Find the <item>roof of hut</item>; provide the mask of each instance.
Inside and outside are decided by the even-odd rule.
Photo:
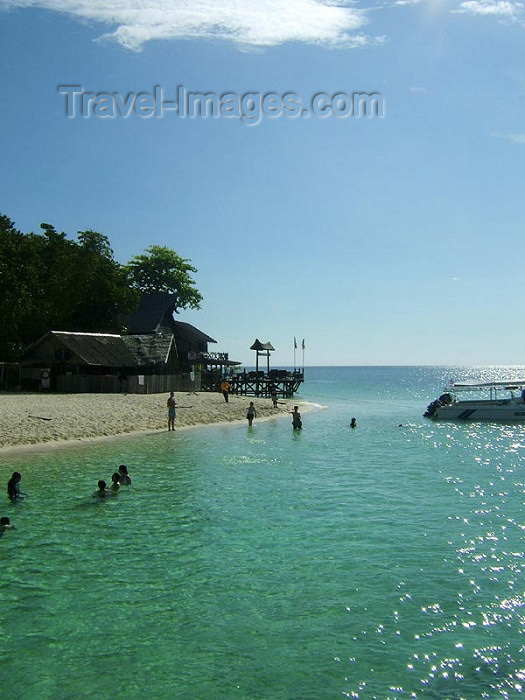
[[[120,335],[97,333],[87,333],[56,331],[49,331],[34,343],[24,350],[21,360],[23,364],[45,359],[52,360],[58,345],[67,350],[83,364],[97,366],[114,367],[129,366],[137,364],[129,352]]]
[[[217,341],[190,324],[174,320],[173,315],[177,298],[175,294],[160,293],[142,294],[139,305],[135,311],[120,317],[121,322],[129,335],[141,335],[157,333],[168,334],[174,334],[176,338],[181,338],[189,342],[216,343]]]
[[[128,336],[124,337],[115,334],[49,331],[24,351],[21,358],[21,364],[28,364],[44,361],[57,361],[54,354],[58,344],[62,348],[68,350],[71,354],[70,360],[74,357],[77,364],[112,368],[144,366],[166,362],[167,357],[174,337],[161,335],[149,336]]]
[[[128,334],[144,334],[171,331],[171,324],[173,320],[173,315],[177,299],[176,295],[160,292],[151,294],[142,294],[137,309],[129,313],[120,316],[120,321],[125,328]]]
[[[207,343],[209,342],[216,343],[217,341],[190,324],[183,322],[172,320],[172,328],[175,336],[190,342],[198,342]]]
[[[275,349],[270,342],[265,343],[261,343],[257,338],[250,348],[252,350],[263,350],[274,351]]]
[[[121,336],[125,344],[138,365],[165,364],[168,360],[169,354],[174,343],[174,339],[172,334],[139,334]]]

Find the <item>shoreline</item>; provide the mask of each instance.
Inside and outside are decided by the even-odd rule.
[[[167,394],[71,394],[1,393],[0,398],[0,455],[78,446],[124,438],[167,433]],[[246,422],[246,412],[250,401],[254,402],[257,412],[255,423],[289,415],[294,405],[298,405],[300,412],[306,413],[315,408],[316,404],[293,399],[279,399],[278,406],[274,408],[271,399],[231,395],[226,403],[221,393],[201,392],[197,393],[175,392],[177,408],[175,432],[203,426]]]

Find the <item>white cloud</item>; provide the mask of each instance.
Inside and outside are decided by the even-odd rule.
[[[525,145],[525,134],[514,133],[502,134],[495,133],[491,135],[494,136],[492,137],[503,139],[515,144],[521,145]]]
[[[365,36],[360,32],[367,23],[365,10],[358,8],[354,2],[341,0],[115,0],[106,0],[0,0],[0,7],[15,8],[31,7],[63,12],[82,19],[103,23],[112,29],[100,37],[117,41],[126,48],[139,51],[145,43],[151,40],[196,37],[218,38],[233,41],[242,45],[259,47],[272,46],[291,41],[332,46],[350,47],[363,45],[380,40]]]
[[[459,13],[477,15],[486,15],[498,17],[502,19],[512,20],[516,20],[519,16],[523,14],[524,5],[520,2],[514,2],[510,0],[467,0],[461,2],[457,10],[454,10],[455,13]]]

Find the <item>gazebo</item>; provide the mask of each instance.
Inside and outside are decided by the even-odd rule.
[[[267,375],[270,371],[270,352],[275,350],[275,349],[270,342],[265,343],[261,343],[257,338],[250,348],[256,352],[256,372],[260,371],[259,370],[259,357],[266,357],[267,363]]]

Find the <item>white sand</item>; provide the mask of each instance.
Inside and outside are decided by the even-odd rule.
[[[23,394],[1,393],[0,398],[0,449],[5,450],[15,447],[74,440],[94,439],[130,433],[167,430],[167,394],[138,395],[134,394]],[[176,392],[177,405],[176,429],[205,424],[245,420],[250,399],[254,401],[258,413],[254,421],[290,412],[294,405],[299,405],[302,412],[307,411],[308,405],[291,399],[285,400],[280,399],[278,407],[274,408],[270,399],[231,395],[227,404],[221,394],[204,392],[196,394]]]

